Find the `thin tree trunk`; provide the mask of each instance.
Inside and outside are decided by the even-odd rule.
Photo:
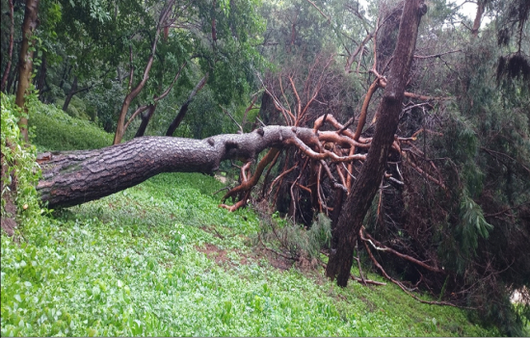
[[[207,73],[197,84],[190,94],[186,102],[182,106],[179,110],[177,115],[170,125],[166,133],[166,136],[172,136],[175,131],[183,120],[185,116],[189,106],[198,92],[203,88],[206,83],[208,77]]]
[[[350,271],[352,266],[355,243],[364,218],[378,189],[385,170],[389,150],[393,141],[399,120],[399,115],[415,47],[419,23],[426,10],[423,0],[406,0],[401,20],[397,44],[394,54],[387,85],[377,112],[377,123],[375,133],[365,162],[345,202],[337,225],[333,232],[331,255],[326,270],[326,275],[332,279],[336,278],[338,286],[346,286],[350,276]]]
[[[10,30],[9,45],[6,68],[5,67],[0,86],[0,90],[1,92],[5,92],[6,87],[6,83],[11,69],[12,60],[12,56],[14,41],[14,11],[13,0],[9,0],[9,5],[10,11],[9,13],[11,21]]]
[[[141,80],[137,85],[125,98],[121,108],[113,144],[115,145],[121,143],[125,130],[125,119],[130,105],[133,99],[137,97],[144,87],[149,77],[149,74],[153,64],[159,38],[161,31],[172,8],[176,0],[168,0],[161,12],[157,26],[154,40],[151,47],[151,52],[144,70],[143,76]],[[132,80],[132,69],[131,74],[130,83]],[[131,64],[132,62],[132,51],[131,53]]]
[[[38,91],[39,93],[39,97],[44,103],[43,98],[44,98],[43,93],[45,93],[50,90],[50,89],[46,82],[47,72],[47,60],[44,54],[42,57],[41,64],[37,72],[37,74],[35,80],[35,87]]]
[[[72,66],[67,64],[66,64],[64,68],[63,74],[62,74],[60,83],[59,84],[59,88],[63,90],[64,90],[63,86],[66,81],[67,77],[69,77],[70,71],[71,73]]]
[[[485,4],[483,1],[479,1],[477,4],[477,10],[472,29],[472,33],[474,37],[478,36],[478,34],[481,23],[482,16],[484,12],[485,8]]]
[[[33,50],[30,46],[33,34],[38,24],[38,16],[37,18],[39,0],[26,0],[26,5],[24,19],[22,27],[22,36],[23,34],[19,63],[19,80],[16,95],[15,103],[27,113],[24,102],[24,98],[30,86],[33,61]],[[20,132],[26,142],[28,140],[28,132],[27,127],[28,121],[27,116],[22,116],[19,121]]]
[[[130,105],[132,101],[141,91],[145,85],[148,79],[150,70],[152,66],[154,59],[154,54],[150,54],[147,64],[144,70],[144,74],[142,80],[138,84],[125,98],[121,108],[114,139],[113,144],[119,144],[121,141],[125,132],[125,119]]]
[[[147,113],[142,113],[141,116],[141,123],[134,137],[136,137],[135,138],[144,136],[147,126],[149,122],[155,111],[157,105],[155,104],[151,104],[148,108]]]
[[[18,71],[11,71],[8,76],[7,85],[6,83],[5,93],[10,93],[15,95],[16,93],[17,83],[18,85],[17,79],[18,75]]]
[[[67,111],[67,110],[72,98],[77,91],[77,87],[78,80],[77,76],[74,76],[74,80],[72,84],[71,88],[64,102],[62,109],[63,111]]]

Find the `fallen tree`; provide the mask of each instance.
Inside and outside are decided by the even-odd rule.
[[[138,184],[155,175],[165,172],[200,172],[211,175],[218,169],[221,160],[238,159],[250,164],[255,160],[260,152],[270,147],[283,148],[289,146],[296,146],[308,156],[316,160],[328,159],[334,162],[344,162],[364,159],[364,154],[341,155],[323,148],[322,142],[333,140],[346,148],[356,144],[365,145],[355,141],[342,133],[329,131],[321,132],[315,129],[281,126],[267,126],[245,134],[223,134],[201,140],[167,137],[147,137],[137,138],[125,143],[100,149],[68,152],[49,152],[40,154],[37,159],[44,173],[36,189],[41,193],[42,199],[50,208],[67,207],[83,203],[103,197]]]

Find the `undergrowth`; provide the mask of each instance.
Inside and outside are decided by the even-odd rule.
[[[324,278],[320,268],[305,273],[295,267],[284,270],[273,268],[270,255],[264,254],[254,242],[264,224],[250,208],[232,213],[218,207],[219,197],[212,194],[224,185],[211,177],[198,174],[161,174],[137,186],[104,198],[75,207],[51,212],[35,210],[32,223],[21,219],[19,232],[13,237],[1,234],[1,336],[328,336],[487,336],[497,334],[469,322],[464,310],[420,304],[392,285],[373,287],[352,283],[346,288],[338,287]],[[322,233],[314,233],[312,238],[325,240],[325,226]],[[383,281],[378,275],[368,274],[368,278]]]
[[[52,150],[71,150],[94,149],[101,148],[112,145],[113,135],[106,132],[90,121],[72,117],[53,105],[44,104],[35,99],[28,122],[29,126],[32,130],[32,140],[39,151]],[[6,96],[6,99],[14,103],[14,96]]]
[[[21,134],[17,124],[19,119],[23,113],[14,103],[14,98],[0,92],[1,108],[1,158],[2,174],[1,205],[2,221],[4,222],[6,217],[15,219],[20,223],[37,223],[40,219],[40,214],[45,211],[39,207],[39,199],[34,188],[38,181],[40,174],[40,169],[36,162],[36,147],[31,145],[24,144],[21,140]],[[31,94],[27,99],[30,113],[35,112],[35,104],[38,100],[35,94]],[[8,201],[13,204],[16,210],[16,215],[5,209]]]
[[[491,333],[469,323],[461,310],[419,304],[391,285],[373,288],[354,283],[344,290],[321,278],[322,271],[306,276],[294,267],[285,271],[274,269],[266,258],[255,255],[248,239],[259,230],[260,220],[249,210],[230,213],[217,207],[218,200],[210,192],[220,185],[212,178],[196,174],[163,174],[124,192],[44,217],[40,224],[26,226],[20,246],[7,236],[2,235],[2,336],[44,336],[61,335],[84,336],[193,336],[340,336],[487,335]],[[209,256],[205,251],[207,246],[215,249]],[[226,260],[217,262],[218,255],[224,255]]]

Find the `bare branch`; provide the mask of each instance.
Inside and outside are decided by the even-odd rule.
[[[326,16],[316,5],[315,3],[310,0],[305,0],[308,2],[319,11],[320,14],[329,22],[331,21],[330,17]]]
[[[437,54],[424,56],[420,55],[414,55],[414,58],[417,59],[425,59],[434,58],[438,58],[444,55],[460,52],[462,52],[462,50],[460,49],[457,50],[449,51]]]

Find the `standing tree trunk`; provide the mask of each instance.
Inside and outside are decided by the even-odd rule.
[[[121,142],[126,129],[125,125],[125,121],[128,110],[132,100],[138,96],[146,84],[149,78],[149,74],[153,64],[159,38],[161,32],[165,25],[167,25],[167,19],[172,10],[175,0],[168,0],[161,12],[157,26],[154,39],[151,47],[151,51],[141,80],[130,92],[125,98],[121,108],[113,143],[115,145]],[[131,72],[129,80],[129,87],[132,83],[133,73],[133,68],[131,68]],[[131,63],[132,65],[132,49],[130,53]]]
[[[39,0],[26,0],[26,3],[24,19],[22,27],[22,36],[23,34],[19,63],[19,80],[16,95],[16,99],[15,103],[27,113],[24,102],[24,98],[27,93],[31,80],[32,68],[33,50],[30,46],[33,34],[38,24],[38,18],[37,16]],[[27,116],[22,116],[19,121],[20,131],[26,142],[28,140],[28,132],[27,127],[28,121]]]
[[[50,89],[46,82],[47,70],[47,60],[44,54],[42,56],[41,63],[37,71],[37,73],[34,81],[35,85],[35,87],[38,91],[39,95],[39,99],[43,102],[44,102],[44,96],[43,94],[50,90]]]
[[[166,136],[172,136],[175,131],[178,127],[184,118],[189,106],[198,92],[203,88],[206,83],[208,77],[207,73],[197,84],[190,94],[186,102],[182,106],[179,110],[177,115],[168,128],[167,133],[166,131]]]
[[[74,76],[74,80],[72,84],[71,88],[65,100],[63,105],[62,110],[66,112],[73,97],[77,92],[78,86],[78,80],[77,76]]]
[[[377,112],[377,125],[370,149],[360,174],[357,178],[345,202],[337,226],[333,231],[332,250],[325,274],[330,278],[337,279],[338,286],[346,286],[349,278],[352,265],[355,243],[364,218],[378,189],[385,170],[389,149],[392,144],[399,120],[402,102],[415,47],[418,29],[421,17],[426,11],[426,6],[422,0],[407,0],[404,6],[396,48],[394,53],[387,86]]]
[[[143,113],[140,115],[141,119],[141,123],[134,137],[136,137],[135,138],[144,136],[147,127],[149,122],[155,111],[157,105],[156,104],[152,104],[147,107],[147,113]]]
[[[145,85],[149,77],[149,73],[151,69],[154,59],[154,51],[156,48],[157,39],[156,38],[153,44],[153,51],[149,57],[148,61],[144,70],[144,74],[141,81],[138,84],[125,98],[121,108],[114,139],[113,144],[115,145],[121,143],[123,136],[125,132],[125,119],[130,105],[132,101],[141,91]],[[133,71],[131,67],[131,71],[130,84],[132,81]],[[158,38],[158,31],[157,36]],[[132,64],[132,58],[131,61]]]
[[[472,30],[471,30],[474,37],[477,37],[481,23],[483,14],[485,9],[485,1],[478,1],[477,6],[477,10],[473,25]]]

